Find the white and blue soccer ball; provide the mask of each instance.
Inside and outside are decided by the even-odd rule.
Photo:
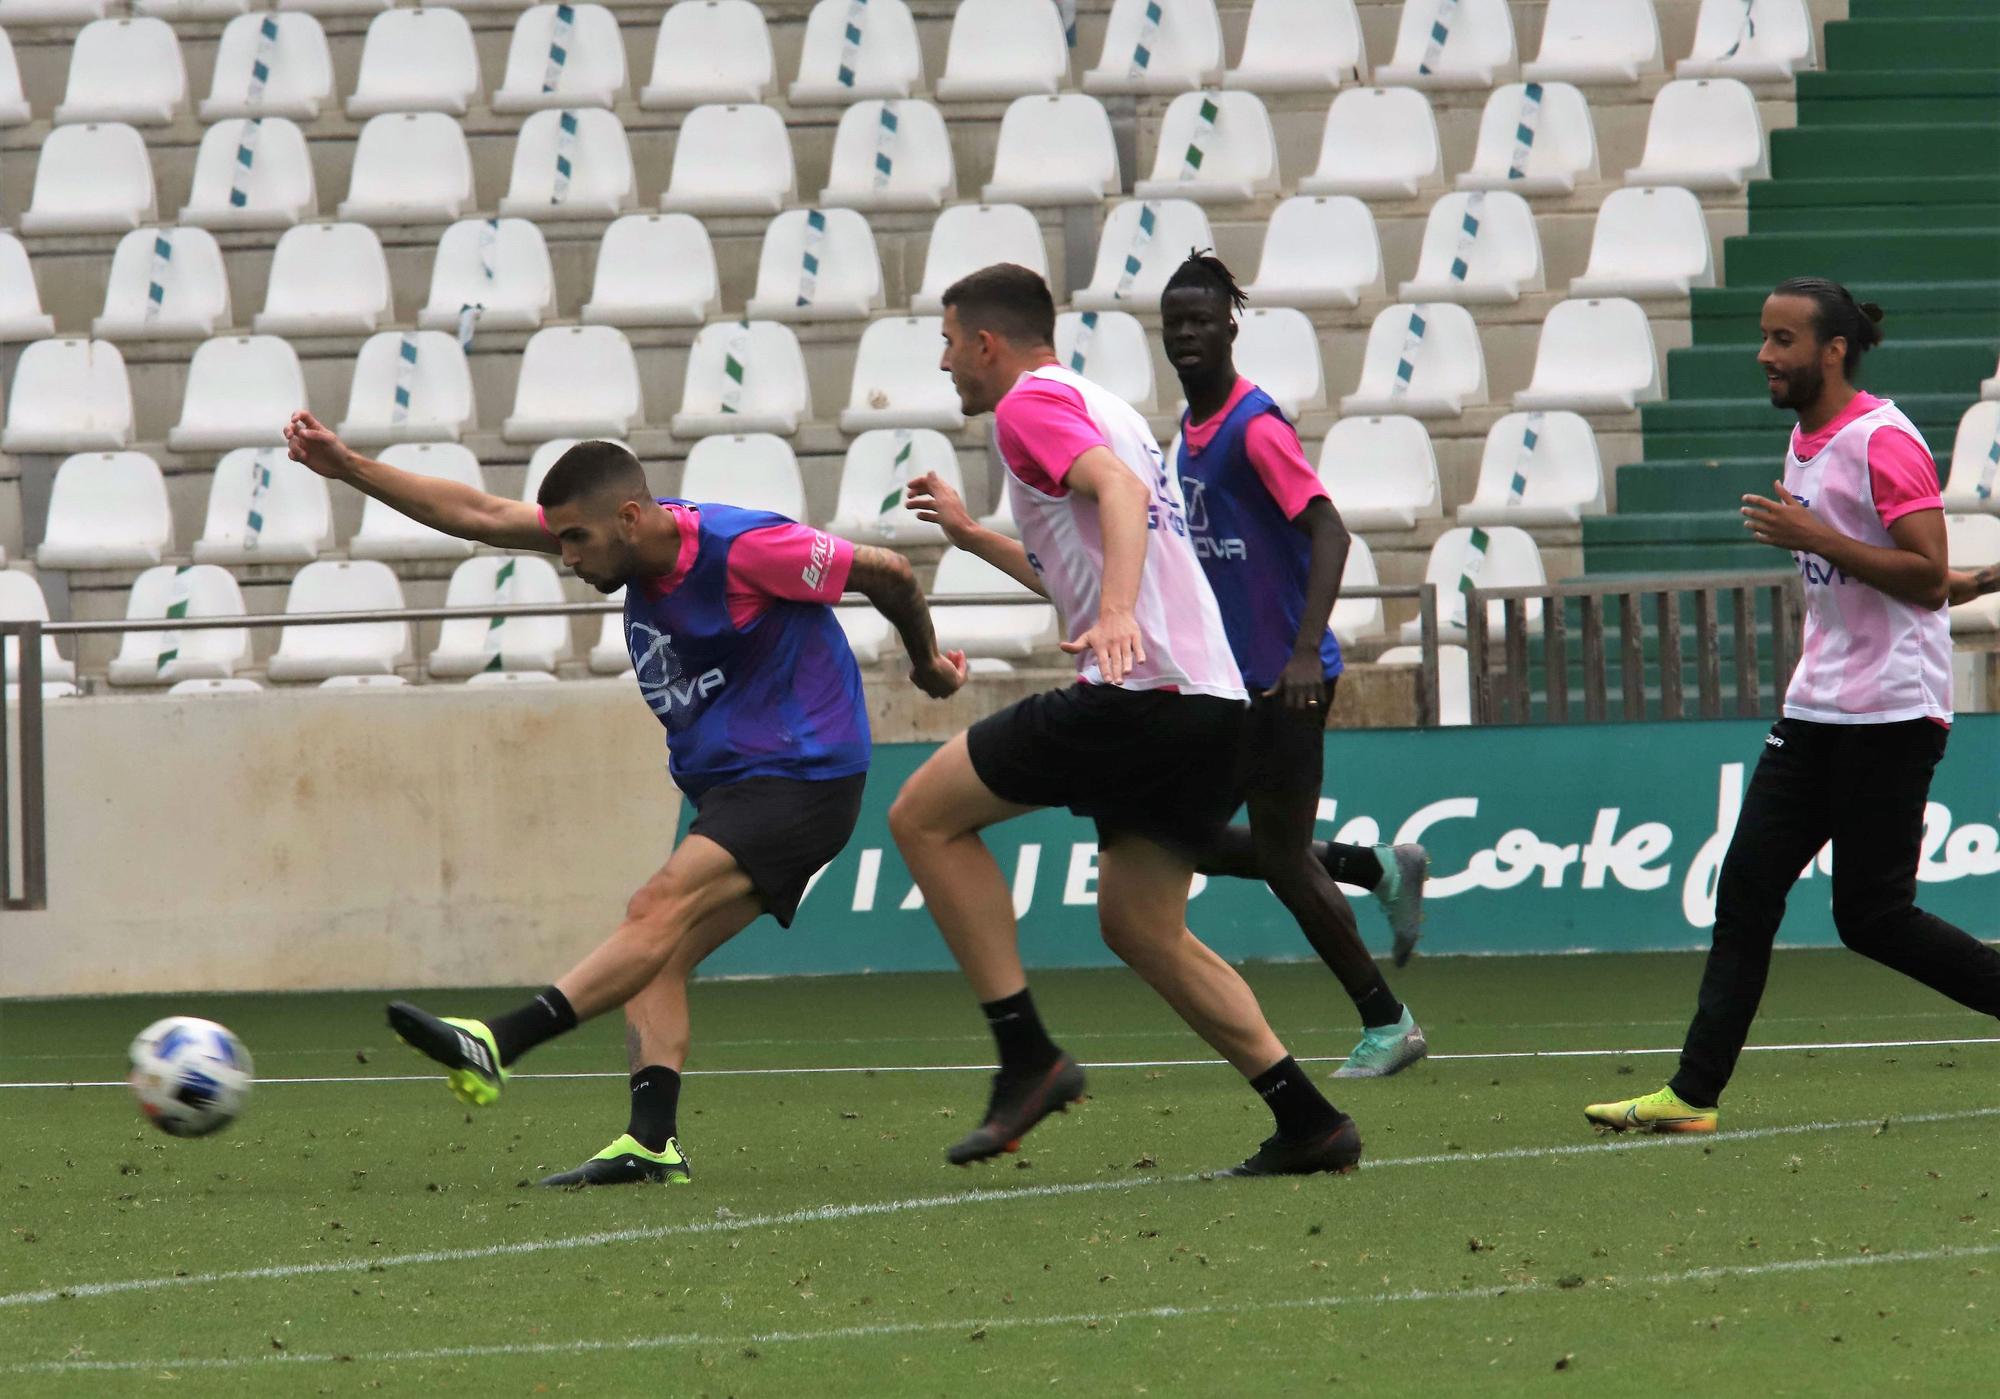
[[[143,1113],[160,1129],[175,1137],[200,1137],[222,1129],[241,1114],[255,1077],[251,1057],[241,1041],[222,1025],[200,1018],[177,1016],[158,1020],[140,1033],[131,1044],[129,1083]]]

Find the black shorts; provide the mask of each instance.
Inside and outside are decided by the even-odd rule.
[[[724,849],[747,874],[766,909],[782,926],[789,927],[812,876],[844,850],[859,819],[866,773],[822,780],[755,777],[714,787],[693,803],[697,813],[687,833],[701,835]]]
[[[1205,848],[1242,802],[1239,761],[1246,705],[1225,698],[1080,684],[1031,696],[976,723],[967,733],[969,759],[982,782],[1001,799],[1027,806],[1062,807],[1096,822],[1102,845],[1118,834],[1141,835],[1184,855]]]
[[[1323,784],[1325,718],[1332,708],[1338,676],[1326,680],[1321,708],[1302,714],[1285,708],[1278,698],[1257,694],[1253,698],[1244,738],[1243,779],[1245,792],[1296,794],[1306,790],[1318,796]]]

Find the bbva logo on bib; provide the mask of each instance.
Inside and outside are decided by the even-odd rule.
[[[627,640],[642,696],[657,716],[670,717],[675,709],[688,707],[719,689],[726,683],[726,676],[718,666],[696,676],[684,676],[680,658],[671,645],[672,637],[643,622],[633,622],[628,625]]]

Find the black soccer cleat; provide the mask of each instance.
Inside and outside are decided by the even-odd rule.
[[[1082,1100],[1086,1081],[1082,1067],[1068,1054],[1063,1052],[1049,1068],[1034,1075],[1011,1075],[1003,1071],[994,1075],[992,1092],[984,1123],[946,1151],[949,1164],[965,1165],[1018,1150],[1021,1139],[1044,1118]]]
[[[1252,1156],[1236,1166],[1216,1173],[1220,1177],[1306,1175],[1320,1173],[1346,1174],[1357,1168],[1362,1154],[1362,1143],[1352,1117],[1342,1113],[1332,1128],[1303,1139],[1291,1139],[1278,1134],[1266,1139]]]
[[[387,1009],[388,1023],[397,1036],[412,1048],[446,1068],[448,1083],[455,1095],[469,1106],[488,1107],[497,1100],[510,1072],[501,1064],[497,1044],[489,1027],[484,1022],[467,1018],[438,1017],[408,1002],[391,1002]]]
[[[626,1184],[688,1184],[691,1180],[691,1166],[675,1138],[669,1138],[661,1152],[650,1151],[629,1134],[624,1134],[602,1151],[576,1168],[547,1176],[538,1183],[546,1187],[566,1188]]]

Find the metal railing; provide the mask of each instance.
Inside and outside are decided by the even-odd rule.
[[[1681,595],[1693,594],[1695,695],[1699,718],[1717,718],[1725,715],[1719,599],[1729,596],[1734,712],[1744,718],[1769,712],[1762,701],[1758,606],[1761,597],[1769,602],[1771,651],[1771,711],[1780,704],[1797,653],[1803,617],[1802,591],[1796,571],[1661,575],[1466,590],[1466,632],[1475,724],[1524,724],[1535,718],[1528,602],[1539,601],[1544,722],[1565,723],[1571,719],[1567,604],[1575,599],[1581,611],[1582,718],[1591,722],[1609,719],[1606,603],[1616,599],[1617,659],[1624,720],[1647,718],[1645,601],[1651,600],[1659,682],[1659,718],[1688,718],[1682,635]],[[1495,601],[1502,607],[1499,665],[1496,669],[1487,611]]]

